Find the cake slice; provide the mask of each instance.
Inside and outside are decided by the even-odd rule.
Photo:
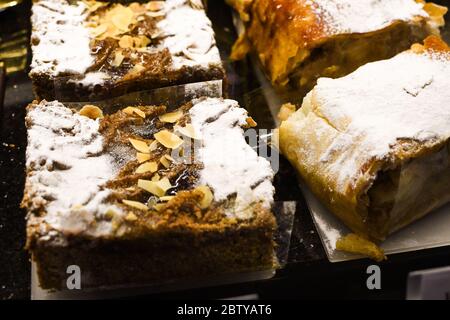
[[[104,115],[98,107],[87,105],[77,112],[56,101],[29,104],[26,120],[28,130],[27,173],[23,205],[28,210],[27,225],[27,246],[37,267],[41,288],[65,288],[68,265],[78,265],[82,273],[82,287],[113,286],[132,284],[162,283],[181,278],[258,270],[272,268],[275,262],[273,237],[276,224],[271,208],[274,190],[271,182],[274,174],[269,161],[259,156],[245,141],[243,129],[254,123],[235,101],[216,98],[200,98],[169,112],[165,106],[128,107],[109,115]]]
[[[86,101],[108,98],[130,92],[188,83],[223,79],[225,75],[218,49],[215,42],[213,29],[200,0],[177,0],[138,2],[122,4],[115,1],[109,2],[86,0],[34,0],[32,8],[32,33],[31,37],[32,59],[30,75],[35,94],[38,99],[73,101]]]
[[[281,124],[279,131],[281,151],[297,169],[313,193],[337,216],[356,233],[373,241],[382,241],[390,234],[411,223],[450,201],[450,76],[450,48],[437,37],[431,36],[425,40],[424,45],[416,44],[409,50],[390,59],[368,64],[347,76],[339,79],[321,78],[311,92],[305,97],[302,107]]]
[[[235,45],[233,58],[241,58],[248,48],[255,52],[272,83],[281,88],[289,87],[301,90],[301,94],[306,94],[315,84],[318,77],[342,77],[368,62],[389,58],[400,52],[408,49],[413,43],[421,41],[431,34],[439,34],[439,26],[444,25],[444,18],[447,8],[420,0],[291,0],[226,0],[240,12],[246,27],[246,32]]]

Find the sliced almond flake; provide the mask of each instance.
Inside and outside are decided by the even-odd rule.
[[[165,2],[163,1],[149,1],[146,6],[148,10],[149,10],[153,12],[162,10],[164,8]]]
[[[201,201],[200,200],[200,205],[201,209],[205,209],[209,207],[211,204],[214,198],[210,188],[208,186],[204,185],[200,186],[199,186],[194,190],[198,190],[201,191],[204,195]]]
[[[149,153],[149,147],[147,143],[141,140],[140,140],[129,138],[129,141],[136,150],[142,153]]]
[[[149,192],[158,197],[163,197],[167,189],[167,187],[166,182],[161,182],[165,179],[162,179],[158,181],[154,181],[139,179],[138,182],[138,187],[139,187]],[[170,186],[170,181],[169,184]]]
[[[156,182],[164,191],[165,192],[173,187],[170,182],[168,178],[166,177],[163,178]]]
[[[151,181],[155,182],[160,180],[160,177],[158,173],[155,173],[151,179]]]
[[[103,118],[103,114],[102,110],[98,107],[93,105],[84,105],[79,112],[80,115],[85,116],[89,118],[94,120],[98,118]]]
[[[169,160],[164,156],[162,156],[160,160],[160,162],[166,169],[170,167],[171,164]]]
[[[108,28],[106,24],[102,24],[94,28],[92,28],[90,29],[90,33],[91,37],[96,38],[103,34],[107,31]]]
[[[145,14],[150,17],[154,17],[153,18],[165,16],[165,15],[164,11],[156,11],[154,12],[146,12]]]
[[[190,138],[198,140],[202,138],[195,132],[195,129],[192,124],[187,124],[185,127],[177,126],[174,127],[174,130]]]
[[[130,8],[122,6],[120,10],[113,15],[111,19],[112,23],[120,30],[125,32],[129,30],[129,25],[133,23],[134,13]]]
[[[146,153],[137,152],[136,157],[139,163],[142,163],[149,160],[150,159],[150,155]]]
[[[142,164],[136,169],[135,173],[139,174],[143,173],[150,172],[152,173],[157,171],[158,169],[158,165],[156,162],[152,161],[153,162],[146,162]]]
[[[134,42],[133,37],[132,37],[128,35],[125,35],[121,37],[119,41],[119,46],[122,48],[132,48],[134,44]]]
[[[142,203],[137,201],[127,200],[122,200],[122,202],[126,205],[140,210],[147,211],[149,209],[146,205]]]
[[[125,220],[128,221],[134,221],[138,220],[137,216],[134,213],[130,212],[125,216]],[[147,209],[148,211],[148,208],[146,205]]]
[[[128,114],[128,115],[132,115],[134,113],[141,117],[145,119],[146,116],[144,111],[143,111],[136,107],[131,107],[131,106],[123,109],[122,111]]]
[[[140,3],[134,2],[132,3],[128,6],[133,12],[137,13],[141,13],[146,11],[146,8],[142,5]]]
[[[155,204],[153,208],[157,211],[161,211],[165,206],[167,204],[163,203],[158,203],[160,204]]]
[[[163,114],[159,116],[159,120],[162,122],[169,123],[174,123],[178,121],[183,115],[183,112],[180,110],[176,110],[178,111]]]
[[[175,197],[176,196],[162,196],[164,197],[160,197],[159,200],[165,202],[169,201]]]
[[[115,53],[114,58],[111,64],[111,65],[115,67],[119,67],[122,63],[124,59],[124,55],[119,51]]]
[[[140,35],[138,36],[133,38],[134,42],[134,46],[137,48],[141,48],[146,47],[151,43],[151,40],[147,37],[144,35]]]
[[[183,144],[183,140],[179,137],[171,132],[167,130],[163,130],[159,132],[154,134],[155,139],[164,146],[168,148],[175,149],[179,147]]]
[[[156,150],[158,146],[158,142],[159,141],[155,140],[149,145],[149,150],[152,151]]]

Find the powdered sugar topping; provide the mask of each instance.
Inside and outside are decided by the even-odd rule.
[[[32,21],[33,27],[32,38],[32,46],[33,56],[31,66],[31,74],[47,73],[51,76],[57,76],[61,74],[83,74],[87,68],[91,66],[94,60],[91,54],[89,45],[90,39],[88,30],[84,25],[87,12],[87,6],[81,1],[70,3],[64,0],[40,0],[33,3],[32,12]]]
[[[113,159],[107,154],[103,152],[103,136],[98,132],[99,122],[77,114],[56,101],[52,102],[43,101],[29,112],[27,118],[31,125],[28,130],[27,167],[32,169],[27,179],[27,186],[35,201],[46,203],[46,210],[45,221],[53,228],[63,233],[91,232],[97,235],[110,232],[111,223],[104,221],[93,221],[112,207],[106,203],[106,199],[110,194],[110,190],[101,188],[103,184],[115,175],[117,170],[113,166]],[[116,212],[121,212],[119,208],[114,208]]]
[[[428,14],[423,9],[423,4],[412,0],[317,0],[308,2],[314,9],[316,14],[324,19],[326,31],[330,34],[353,33],[365,33],[383,29],[395,21],[410,21],[419,16],[428,18]]]
[[[236,205],[234,215],[243,218],[252,211],[248,210],[253,203],[260,203],[269,208],[273,201],[274,189],[271,182],[274,174],[269,162],[264,158],[259,156],[246,141],[244,137],[244,132],[241,126],[246,124],[247,112],[238,106],[237,102],[233,100],[213,98],[209,98],[195,102],[190,111],[191,121],[201,139],[200,159],[204,167],[200,173],[200,184],[205,184],[213,189],[215,201],[222,201],[236,194]]]
[[[361,164],[372,159],[383,159],[392,155],[392,149],[399,140],[408,140],[433,143],[450,139],[450,77],[450,61],[447,56],[437,54],[416,54],[409,51],[388,60],[367,64],[348,76],[338,79],[320,78],[312,94],[318,105],[317,113],[326,118],[328,123],[340,133],[320,160],[327,162],[338,149],[339,158],[333,162],[331,169],[339,172],[339,183],[344,189],[351,178],[358,176]]]

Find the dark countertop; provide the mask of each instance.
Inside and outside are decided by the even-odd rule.
[[[255,293],[264,298],[404,298],[407,273],[414,270],[450,265],[450,247],[419,251],[390,256],[388,261],[381,264],[382,274],[382,290],[370,291],[366,288],[366,267],[374,263],[367,259],[335,264],[329,263],[306,206],[291,167],[286,160],[281,159],[280,170],[275,179],[276,195],[277,200],[298,200],[297,210],[291,242],[288,263],[273,279],[249,283],[166,293],[157,296],[167,298],[226,297]],[[0,299],[28,299],[30,295],[30,268],[29,257],[23,248],[25,243],[25,212],[19,207],[24,183],[24,168],[26,141],[26,130],[24,124],[25,107],[33,98],[30,82],[25,72],[19,72],[8,76],[4,108],[1,120],[0,149]],[[239,101],[263,128],[271,128],[273,124],[267,106],[255,77],[248,62],[234,64],[227,61],[226,57],[235,38],[230,11],[221,1],[211,1],[208,14],[213,20],[219,46],[226,62],[230,85],[228,90],[229,96]],[[25,3],[16,8],[0,13],[0,44],[2,35],[6,35],[19,28],[29,29],[29,4]]]

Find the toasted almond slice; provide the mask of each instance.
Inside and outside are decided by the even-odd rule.
[[[136,156],[139,163],[142,163],[148,161],[150,159],[150,155],[146,153],[137,152]]]
[[[98,107],[93,105],[84,105],[79,112],[80,115],[85,116],[89,118],[94,120],[98,118],[103,118],[103,114],[102,110]]]
[[[154,140],[149,146],[150,151],[153,151],[157,149],[158,145],[158,141],[156,140]]]
[[[169,168],[171,163],[170,162],[165,156],[162,156],[160,160],[160,162],[165,168]]]
[[[197,139],[198,140],[202,138],[195,132],[195,129],[192,124],[188,124],[184,127],[179,126],[175,126],[174,130],[179,132],[184,135],[193,139]]]
[[[143,141],[130,138],[129,137],[129,141],[136,150],[142,153],[149,153],[149,147],[147,143]]]
[[[160,177],[158,173],[155,173],[151,179],[151,181],[155,182],[160,180]]]
[[[130,212],[125,216],[125,220],[128,221],[136,221],[138,219],[136,215],[134,213]],[[148,208],[147,209],[148,211]]]
[[[124,59],[124,55],[119,51],[115,53],[114,58],[111,64],[111,65],[115,67],[119,67],[122,63]]]
[[[162,10],[164,7],[165,2],[163,1],[151,1],[147,3],[147,9],[153,12],[156,11]]]
[[[164,196],[165,192],[158,183],[160,181],[156,182],[147,180],[139,179],[138,182],[138,187],[139,187],[149,192],[158,197]]]
[[[178,111],[166,113],[162,115],[159,116],[159,120],[162,122],[169,123],[174,123],[178,121],[183,115],[183,112],[180,110],[176,110]]]
[[[175,197],[176,196],[162,196],[164,197],[160,197],[159,200],[165,202],[169,201]]]
[[[141,117],[145,119],[146,116],[144,111],[143,111],[136,107],[132,107],[131,106],[124,108],[122,111],[128,114],[128,115],[132,115],[134,113]]]
[[[90,32],[91,37],[96,38],[101,35],[105,33],[107,31],[108,27],[106,24],[101,24],[96,27],[89,30]]]
[[[168,178],[166,177],[163,178],[156,182],[158,183],[157,184],[165,191],[166,191],[171,188],[172,188],[172,186]]]
[[[151,172],[151,173],[156,172],[158,168],[158,164],[156,162],[152,161],[153,162],[146,162],[142,164],[137,168],[135,172],[138,174],[142,173]]]
[[[165,207],[166,204],[164,203],[158,203],[160,204],[156,204],[152,207],[157,211],[161,211],[162,208]]]
[[[211,204],[214,198],[212,193],[209,187],[205,185],[201,185],[203,186],[199,186],[195,189],[201,191],[204,195],[204,196],[200,202],[200,206],[203,210],[204,209],[208,208]]]
[[[183,144],[183,140],[179,137],[171,132],[167,130],[163,130],[159,132],[154,134],[155,139],[159,142],[164,146],[168,148],[175,149],[179,147]]]
[[[147,47],[149,43],[150,45],[151,40],[147,37],[144,35],[140,35],[136,37],[134,37],[134,45],[136,48],[140,48]]]
[[[122,7],[119,11],[115,12],[111,19],[112,23],[119,29],[122,31],[127,31],[129,30],[129,26],[133,21],[134,13],[130,8],[126,7]]]
[[[149,209],[146,205],[142,203],[137,201],[127,200],[122,200],[122,202],[126,205],[140,210],[147,211]]]
[[[122,48],[132,48],[134,43],[133,39],[134,38],[128,35],[125,35],[121,37],[119,41],[119,46]]]

